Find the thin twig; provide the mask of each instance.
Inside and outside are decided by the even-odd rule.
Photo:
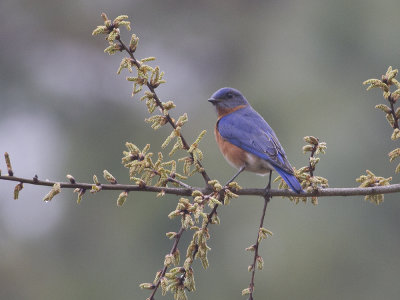
[[[388,100],[390,104],[391,108],[391,113],[393,117],[394,122],[393,124],[393,128],[396,129],[396,128],[399,129],[398,118],[396,115],[394,105],[395,101],[393,100],[392,93],[390,93],[389,97],[388,95]]]
[[[169,253],[171,255],[173,255],[177,249],[180,239],[182,235],[185,230],[182,226],[177,234],[176,234],[174,243]],[[154,296],[161,282],[161,278],[164,277],[168,268],[168,266],[164,266],[161,272],[160,277],[160,278],[154,286],[154,288],[149,298],[147,299],[153,300],[154,298]]]
[[[318,143],[317,145],[314,145],[310,155],[309,164],[309,172],[311,177],[315,176],[313,174],[313,173],[315,169],[315,165],[314,168],[311,163],[311,157],[312,159],[318,147]]]
[[[391,108],[391,112],[394,122],[393,126],[392,124],[393,129],[399,129],[399,125],[398,122],[399,118],[397,117],[395,112],[394,103],[396,102],[393,97],[391,92],[390,92],[387,99],[390,104]],[[382,76],[382,82],[384,83],[390,87],[393,83],[388,81],[388,80],[387,76]]]
[[[166,179],[169,179],[167,180],[178,184],[187,189],[189,189],[193,191],[196,190],[193,187],[181,181],[176,179],[176,178],[169,177]]]
[[[260,238],[259,237],[261,228],[263,227],[264,219],[265,219],[266,209],[269,201],[271,197],[269,193],[267,193],[264,197],[264,205],[261,218],[260,220],[260,224],[258,230],[256,242],[253,246],[254,248],[254,256],[252,265],[252,272],[251,279],[249,287],[250,289],[249,300],[253,300],[254,284],[255,273],[257,260],[259,251]]]

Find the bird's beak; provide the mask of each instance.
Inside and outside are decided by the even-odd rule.
[[[209,99],[208,100],[208,101],[215,105],[216,104],[221,101],[219,99],[211,98]]]

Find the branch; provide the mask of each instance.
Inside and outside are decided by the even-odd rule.
[[[347,196],[383,194],[396,193],[400,192],[400,184],[392,184],[392,185],[372,187],[361,188],[357,187],[345,188],[322,188],[309,193],[304,194],[305,197],[323,197],[342,196],[347,197]],[[265,189],[250,188],[248,189],[244,189],[234,192],[239,195],[263,196],[265,192]],[[294,197],[298,197],[300,195],[290,190],[271,189],[270,192],[271,196],[282,196],[286,197],[290,196]]]
[[[394,109],[394,104],[396,101],[393,97],[391,93],[390,93],[388,97],[388,101],[389,101],[391,107],[390,112],[390,113],[392,116],[394,121],[393,126],[394,129],[399,129],[399,125],[398,122],[399,118],[397,117],[395,107]]]
[[[149,298],[147,298],[151,300],[154,299],[155,293],[156,295],[157,290],[161,283],[161,277],[162,279],[165,275],[168,268],[168,265],[165,265],[161,271],[159,278],[156,283],[152,288],[153,288],[153,290]],[[182,227],[181,227],[178,233],[176,234],[174,243],[169,253],[169,255],[174,255],[174,254],[176,251],[181,237],[186,228]]]
[[[400,184],[392,184],[385,186],[370,187],[362,188],[358,187],[342,188],[322,188],[303,195],[307,197],[322,197],[343,196],[343,197],[381,194],[400,193]],[[101,184],[101,190],[124,191],[137,191],[158,193],[163,191],[167,194],[172,194],[182,196],[191,196],[193,191],[196,190],[206,194],[212,190],[207,187],[183,187],[185,188],[171,187],[141,186],[129,184]],[[5,176],[1,175],[0,180],[19,182],[35,185],[48,186],[52,186],[58,182],[54,181],[40,180],[36,178],[31,179],[13,176]],[[245,188],[234,192],[238,195],[247,196],[264,196],[265,192],[265,188]],[[73,183],[65,182],[60,182],[61,188],[66,188],[71,189],[80,188],[86,190],[90,190],[94,184],[90,183],[83,183],[77,182]],[[297,197],[300,195],[290,190],[272,189],[270,191],[271,196]]]
[[[184,272],[179,278],[179,284],[183,286],[183,290],[188,287],[185,287],[184,283],[187,278],[187,272],[191,271],[191,267],[200,249],[200,246],[197,242],[194,246],[193,251],[189,251],[190,245],[188,249],[185,262],[184,267],[180,268],[180,272]],[[218,204],[215,204],[210,213],[206,215],[206,220],[202,225],[201,229],[198,229],[206,234],[204,235],[209,237],[208,232],[208,228],[210,224],[216,224],[215,216],[217,216],[217,210],[219,206]],[[164,267],[157,275],[157,279],[153,284],[149,286],[152,291],[150,295],[149,300],[154,300],[154,297],[157,291],[160,286],[163,279],[167,272],[169,266],[164,263]],[[213,190],[207,189],[208,195],[204,196],[202,205],[205,205],[211,197],[216,196],[220,202],[224,197],[225,189],[234,180],[236,176],[227,182],[222,190]],[[181,236],[185,230],[185,226],[183,222],[178,232],[174,237],[175,241],[169,253],[170,256],[174,256],[178,248],[178,246]],[[207,268],[204,264],[203,258],[199,257],[202,261],[204,268]],[[192,240],[192,244],[195,239],[194,236],[197,234],[195,233]],[[208,261],[206,264],[208,265]]]
[[[158,193],[163,191],[167,194],[171,194],[185,196],[189,196],[197,188],[181,188],[169,187],[143,186],[128,184],[101,184],[101,190],[124,191],[141,191]],[[28,184],[44,186],[53,186],[57,181],[39,180],[36,176],[32,179],[18,177],[12,176],[0,176],[0,180],[5,180],[9,181],[20,182]],[[73,189],[77,188],[85,190],[91,190],[94,184],[90,183],[83,183],[77,182],[73,183],[65,182],[60,182],[60,187],[62,188]]]
[[[264,205],[260,222],[257,235],[256,243],[248,248],[249,250],[253,250],[254,254],[253,263],[249,266],[249,270],[253,271],[252,272],[249,288],[244,290],[249,292],[249,300],[253,300],[254,284],[255,273],[256,269],[256,265],[258,265],[258,269],[262,269],[264,264],[263,261],[262,257],[258,255],[259,250],[259,246],[262,238],[266,238],[267,234],[266,235],[265,230],[263,227],[267,205],[271,198],[270,194],[269,193],[264,196]]]
[[[165,110],[163,106],[161,101],[156,93],[155,88],[147,79],[146,84],[146,85],[150,91],[153,95],[154,100],[155,100],[157,105],[162,111],[168,123],[176,130],[177,126],[175,122],[168,113],[164,113]],[[132,50],[128,48],[125,44],[121,39],[120,36],[117,36],[116,39],[119,43],[121,47],[121,51],[124,50],[127,52],[132,60],[133,64],[140,70],[141,64],[135,57]],[[210,180],[212,180],[210,178],[204,169],[200,161],[197,161],[197,163],[201,169],[201,173],[207,185]],[[185,150],[189,150],[190,148],[189,144],[186,141],[184,137],[180,133],[180,137],[182,141]],[[193,153],[189,153],[192,159],[194,159]]]

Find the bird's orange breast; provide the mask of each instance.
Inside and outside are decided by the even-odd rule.
[[[231,108],[218,107],[217,110],[218,116],[218,120],[219,120],[223,117],[238,110],[246,107],[248,105],[238,105],[238,106]]]
[[[227,161],[232,165],[237,168],[239,168],[245,165],[246,165],[246,161],[247,157],[246,151],[232,144],[224,139],[220,134],[218,130],[218,123],[217,123],[214,130],[216,141],[218,145],[221,152]]]

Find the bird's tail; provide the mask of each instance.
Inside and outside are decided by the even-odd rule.
[[[288,173],[285,171],[277,167],[275,169],[284,180],[295,193],[301,194],[305,193],[300,184],[297,178],[292,174]]]

